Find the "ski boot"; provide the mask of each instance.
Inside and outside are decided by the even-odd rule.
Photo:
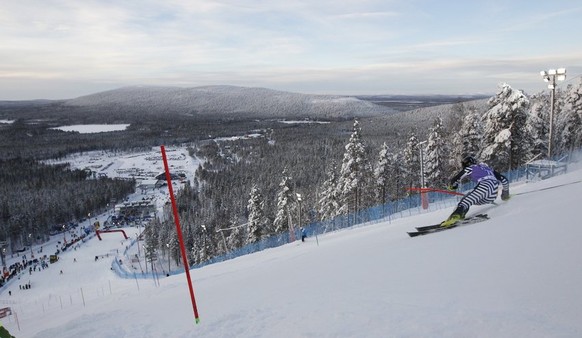
[[[468,210],[469,209],[461,205],[459,205],[455,210],[449,217],[448,219],[442,222],[441,222],[440,226],[443,227],[453,227],[460,220],[464,219],[466,214]]]

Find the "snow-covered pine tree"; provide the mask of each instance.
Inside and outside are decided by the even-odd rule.
[[[194,233],[193,228],[194,223],[195,225],[195,220],[191,220],[185,224],[185,229],[183,226],[182,229],[183,239],[185,248],[195,247],[196,240],[195,237],[200,235]],[[175,225],[174,227],[174,232],[175,230]]]
[[[482,117],[474,106],[471,106],[467,109],[466,114],[462,119],[462,123],[459,130],[451,130],[450,132],[453,136],[452,145],[449,160],[449,168],[455,170],[459,165],[461,159],[469,155],[476,156],[481,152],[483,134]]]
[[[387,144],[384,142],[381,147],[378,157],[378,161],[374,173],[375,187],[376,195],[378,203],[383,204],[387,203],[388,192],[390,181],[390,161],[392,157]]]
[[[260,240],[268,235],[265,231],[264,199],[261,193],[256,184],[252,186],[249,201],[248,199],[247,209],[249,213],[248,218],[248,232],[247,243],[252,243],[256,242]]]
[[[158,227],[154,227],[153,223],[149,223],[144,229],[145,239],[144,250],[145,252],[146,262],[151,262],[157,258],[157,248],[159,245],[158,241],[159,241]]]
[[[510,85],[503,83],[498,93],[488,101],[489,108],[487,112],[484,116],[485,127],[484,132],[484,148],[481,153],[480,159],[486,162],[490,165],[498,170],[502,170],[516,168],[527,161],[531,156],[530,149],[527,148],[527,140],[526,131],[524,127],[527,117],[527,111],[529,107],[529,100],[522,91],[513,89]]]
[[[420,186],[420,168],[419,147],[418,149],[419,140],[414,132],[410,132],[406,145],[403,151],[403,172],[405,188],[407,189]]]
[[[355,119],[352,133],[349,141],[345,148],[343,159],[338,181],[338,192],[340,207],[339,214],[348,214],[357,212],[360,209],[362,200],[362,191],[366,186],[366,180],[370,175],[371,171],[366,156],[365,148],[361,136],[361,129],[358,121]]]
[[[450,111],[450,112],[443,123],[451,133],[457,133],[462,129],[462,125],[465,117],[467,115],[470,108],[465,105],[465,103],[460,102],[452,105]]]
[[[195,231],[195,242],[192,248],[193,263],[196,264],[202,263],[213,257],[214,252],[214,248],[209,231],[206,225],[200,225]]]
[[[530,99],[530,110],[527,118],[525,127],[529,136],[529,140],[532,156],[540,154],[546,155],[548,150],[549,117],[550,108],[549,105],[550,101],[549,96],[543,93],[533,95]]]
[[[339,215],[339,207],[340,209],[337,193],[337,182],[338,178],[337,173],[337,167],[336,162],[332,161],[331,165],[326,174],[326,180],[324,181],[320,190],[318,204],[318,212],[321,220],[328,220],[333,218]]]
[[[277,205],[276,216],[274,221],[274,225],[276,233],[281,233],[290,229],[292,225],[292,216],[295,209],[295,203],[292,202],[297,198],[293,194],[293,190],[291,186],[291,178],[288,176],[286,168],[283,172],[283,177],[279,185],[279,190],[277,194]]]
[[[204,247],[203,248],[203,256],[205,261],[215,256],[217,247],[214,240],[214,234],[216,233],[212,225],[201,225],[203,231],[202,234]]]
[[[569,86],[565,99],[565,109],[573,110],[579,114],[582,119],[582,78],[579,78],[577,81]]]
[[[405,169],[403,165],[404,161],[404,151],[394,153],[391,157],[390,174],[391,179],[390,180],[391,189],[390,187],[390,195],[392,200],[398,200],[402,198],[406,195],[405,186]]]
[[[245,226],[241,226],[235,217],[231,217],[229,224],[229,227],[232,228],[226,239],[229,251],[233,249],[240,248],[245,244],[245,239],[249,237],[246,233],[248,228]]]
[[[582,127],[582,122],[579,114],[572,110],[564,110],[565,119],[564,128],[558,133],[557,138],[557,148],[560,154],[564,154],[572,151],[576,149],[582,145],[582,139],[580,131]]]
[[[576,84],[569,85],[563,98],[563,102],[560,117],[560,123],[558,123],[557,136],[555,140],[558,153],[565,153],[582,146],[582,78]]]
[[[176,265],[179,265],[181,261],[180,246],[177,231],[172,231],[174,232],[170,232],[169,243],[169,252],[170,258],[174,261]]]
[[[441,117],[437,117],[430,131],[427,143],[424,150],[424,170],[426,185],[436,187],[445,187],[448,180],[449,172],[448,164],[449,160],[448,155],[450,153],[449,148],[444,138],[444,129]]]
[[[150,222],[154,227],[158,228],[158,245],[157,249],[162,253],[169,259],[169,245],[171,234],[171,230],[174,230],[170,226],[169,222],[162,223],[157,217],[150,221]]]

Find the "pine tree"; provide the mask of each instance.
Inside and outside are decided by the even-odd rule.
[[[232,229],[226,239],[229,251],[241,247],[245,244],[245,239],[248,238],[247,231],[248,227],[240,225],[236,218],[232,218],[229,223],[229,227]]]
[[[169,222],[163,223],[156,217],[149,223],[154,227],[158,228],[158,245],[157,249],[170,259],[169,250],[169,246],[170,238],[171,234],[169,230],[171,228],[167,225],[171,224]]]
[[[449,150],[444,138],[444,129],[441,118],[437,117],[429,134],[428,140],[424,152],[424,171],[427,185],[439,187],[445,186],[448,179],[448,158]]]
[[[338,193],[340,205],[340,214],[356,213],[360,208],[362,203],[362,191],[366,186],[366,180],[369,176],[370,170],[366,155],[365,148],[361,138],[361,129],[357,120],[354,120],[353,131],[350,137],[348,144],[346,145],[338,181]]]
[[[180,247],[178,235],[176,231],[172,231],[171,233],[170,231],[169,246],[169,251],[170,259],[171,257],[174,261],[176,265],[179,265],[181,261]]]
[[[402,165],[404,162],[404,152],[402,151],[393,154],[390,162],[392,163],[390,167],[391,199],[394,200],[398,200],[404,197],[408,193],[405,189],[406,185],[406,171],[404,165]]]
[[[213,257],[214,247],[210,236],[209,231],[206,225],[201,225],[201,231],[198,237],[200,245],[198,252],[198,259],[199,257],[198,263],[204,262]]]
[[[339,199],[337,193],[337,182],[338,178],[336,173],[337,169],[336,163],[332,161],[330,168],[327,170],[326,179],[323,184],[319,194],[318,207],[318,212],[322,220],[328,220],[333,218],[339,215],[339,208],[340,210]]]
[[[388,145],[384,142],[381,147],[378,157],[378,161],[374,172],[375,186],[376,195],[378,203],[383,204],[387,203],[387,198],[390,180],[390,161],[392,156],[389,151]]]
[[[449,168],[457,168],[460,160],[469,155],[476,156],[481,152],[483,133],[483,128],[480,115],[474,106],[468,107],[467,114],[462,119],[462,123],[459,130],[452,131],[453,138],[451,150],[451,154],[449,158]]]
[[[210,236],[210,231],[206,225],[200,225],[194,229],[194,244],[190,250],[190,254],[193,264],[197,264],[202,263],[213,257],[214,253],[214,246],[212,240]]]
[[[527,119],[525,128],[527,129],[529,136],[529,145],[532,150],[531,152],[533,156],[540,154],[547,154],[548,148],[549,120],[549,113],[550,109],[549,105],[550,101],[547,95],[541,93],[532,96],[530,100],[531,106]]]
[[[571,84],[568,89],[566,96],[566,104],[567,104],[566,108],[572,110],[576,111],[578,114],[582,115],[582,78],[579,78],[577,83]]]
[[[519,90],[515,90],[505,83],[500,86],[500,91],[488,101],[489,108],[487,112],[484,116],[485,125],[484,136],[485,147],[481,154],[481,159],[499,170],[507,168],[516,168],[520,165],[526,162],[531,155],[530,151],[527,147],[527,137],[525,128],[524,128],[527,117],[527,110],[529,107],[529,99]]]
[[[201,236],[201,232],[199,227],[193,220],[184,227],[182,229],[182,237],[184,241],[188,262],[195,264],[200,263],[199,253],[202,248]],[[192,241],[190,242],[186,241],[188,237]]]
[[[460,102],[452,105],[451,108],[450,113],[444,122],[447,126],[447,129],[454,133],[458,132],[462,130],[462,125],[465,117],[471,109],[476,109],[473,107],[467,107],[464,103]]]
[[[146,262],[151,262],[153,265],[153,261],[157,258],[157,248],[159,245],[159,240],[158,227],[155,227],[153,223],[149,223],[146,227],[144,231],[145,237],[144,251],[145,251]]]
[[[410,188],[415,187],[420,185],[420,162],[419,151],[418,146],[419,142],[414,131],[409,134],[408,140],[405,147],[403,151],[403,174],[405,187],[408,192]]]
[[[572,150],[582,146],[582,78],[575,84],[569,85],[565,94],[563,97],[563,103],[561,111],[561,123],[558,124],[558,131],[556,139],[557,148],[562,153]]]
[[[582,136],[581,132],[582,128],[582,122],[580,116],[576,111],[572,110],[565,110],[564,113],[565,116],[564,121],[565,121],[564,126],[558,134],[557,139],[558,150],[563,154],[567,152],[571,152],[572,150],[576,149],[582,145]]]
[[[248,228],[249,230],[247,239],[247,243],[253,243],[258,241],[268,235],[265,231],[266,230],[264,226],[265,222],[264,207],[264,199],[261,193],[256,185],[253,185],[250,193],[250,197],[247,205],[247,209],[249,213],[248,220]]]
[[[287,175],[287,171],[285,169],[283,172],[283,177],[279,185],[279,190],[277,194],[277,207],[276,216],[274,221],[274,225],[276,233],[281,233],[288,230],[292,229],[292,215],[295,209],[294,203],[291,203],[296,199],[293,194],[293,190],[291,186],[291,178]]]

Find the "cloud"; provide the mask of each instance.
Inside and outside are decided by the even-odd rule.
[[[565,9],[555,10],[548,12],[537,13],[532,15],[519,17],[512,21],[508,21],[506,25],[502,26],[499,30],[504,32],[517,31],[524,31],[546,25],[550,25],[554,22],[557,22],[565,17],[574,17],[574,20],[579,20],[579,13],[582,12],[582,7],[576,7]]]
[[[49,79],[59,82],[59,86],[47,86],[47,91],[85,82],[88,88],[100,88],[104,84],[123,86],[127,84],[194,85],[217,84],[259,84],[266,87],[320,92],[373,90],[377,92],[434,86],[435,92],[467,78],[464,89],[483,90],[476,85],[504,75],[517,79],[520,73],[534,72],[556,65],[575,69],[582,64],[578,46],[574,42],[582,25],[577,21],[579,7],[549,12],[533,3],[524,10],[509,2],[493,16],[494,7],[481,12],[476,4],[452,5],[425,1],[405,2],[372,0],[320,1],[203,0],[181,1],[177,0],[128,2],[55,0],[6,2],[0,11],[0,82],[20,80],[31,85],[36,80],[46,85]],[[536,23],[552,24],[556,34],[551,34]],[[440,83],[439,79],[448,77],[456,80]],[[488,20],[483,20],[482,13],[486,11]]]
[[[357,12],[335,15],[334,17],[338,19],[360,20],[379,19],[386,19],[392,17],[396,17],[401,14],[397,12],[381,11],[375,12]]]

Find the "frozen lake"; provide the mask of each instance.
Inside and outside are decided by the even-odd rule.
[[[90,133],[95,133],[117,131],[121,131],[126,129],[130,124],[89,124],[85,125],[76,125],[64,126],[53,128],[58,130],[67,131],[75,131],[83,134]]]

